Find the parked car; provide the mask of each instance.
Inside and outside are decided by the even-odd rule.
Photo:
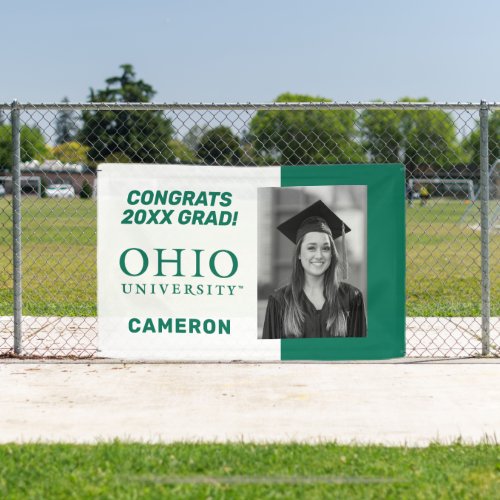
[[[45,187],[45,193],[46,197],[51,198],[75,198],[75,191],[74,187],[70,184],[53,184]]]
[[[0,184],[0,197],[4,197],[6,193],[6,192],[5,188],[3,184]]]

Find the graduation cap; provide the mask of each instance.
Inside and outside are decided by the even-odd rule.
[[[296,244],[301,240],[304,235],[310,232],[322,232],[330,235],[334,240],[341,237],[341,249],[343,269],[343,279],[347,279],[347,257],[345,245],[345,234],[352,230],[331,210],[320,200],[319,200],[284,222],[276,228],[291,241]]]

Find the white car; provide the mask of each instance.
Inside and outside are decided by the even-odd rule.
[[[5,196],[6,192],[5,188],[2,183],[1,185],[0,183],[0,197],[1,197]]]
[[[45,192],[46,197],[51,198],[75,198],[75,191],[74,187],[70,184],[53,184],[46,187]]]

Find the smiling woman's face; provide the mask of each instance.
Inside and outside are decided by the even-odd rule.
[[[314,276],[320,276],[330,267],[332,256],[332,250],[330,240],[327,234],[320,232],[309,232],[304,236],[301,247],[299,257],[305,273]]]

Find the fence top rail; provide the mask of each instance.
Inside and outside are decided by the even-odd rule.
[[[480,109],[500,110],[500,103],[482,101],[477,103],[445,102],[403,102],[399,101],[389,102],[325,102],[247,103],[155,103],[109,102],[73,103],[23,103],[15,101],[10,104],[6,103],[0,103],[0,110],[9,111],[13,109],[38,111],[43,110],[53,110],[57,111],[66,109],[95,111],[104,110],[111,110],[176,111],[214,110],[247,111],[298,110],[328,110],[343,109],[398,110],[419,110],[442,109],[455,110],[459,109],[476,111]]]

